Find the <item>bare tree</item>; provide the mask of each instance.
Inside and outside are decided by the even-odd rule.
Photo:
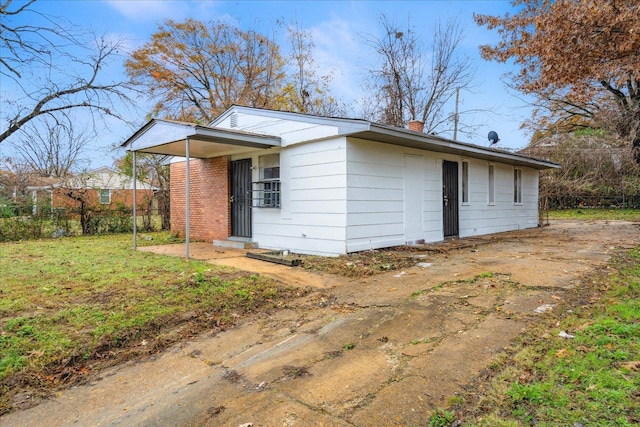
[[[158,202],[158,212],[162,222],[161,227],[166,230],[170,229],[170,169],[167,163],[167,156],[147,153],[138,153],[136,159],[136,177],[139,181],[148,183],[158,189],[152,197],[145,196],[139,203],[146,214],[144,218],[146,228],[151,228],[151,218],[154,199]],[[115,165],[118,171],[124,175],[133,178],[133,157],[131,152],[127,152],[125,156],[116,161]]]
[[[44,55],[50,50],[48,46],[51,42],[48,40],[49,32],[56,33],[50,29],[27,24],[17,25],[11,24],[11,18],[30,12],[30,6],[37,0],[30,0],[20,6],[12,6],[12,0],[3,0],[0,4],[0,16],[2,16],[0,23],[0,42],[3,46],[0,61],[0,74],[10,78],[22,78],[21,70],[24,64],[32,64],[35,62],[41,62]],[[56,28],[57,31],[63,33],[62,28]]]
[[[36,118],[46,116],[59,119],[73,110],[83,109],[89,111],[94,119],[109,116],[125,120],[117,111],[124,105],[130,105],[128,86],[122,82],[107,80],[104,76],[109,63],[118,57],[123,42],[109,40],[81,31],[62,19],[45,16],[32,8],[35,0],[14,7],[11,0],[0,0],[0,43],[2,50],[0,61],[0,74],[4,81],[4,90],[10,84],[12,91],[2,95],[3,115],[0,130],[0,143]],[[21,22],[43,22],[43,25],[25,24]]]
[[[86,129],[78,129],[73,120],[70,120],[66,123],[43,120],[41,127],[32,122],[28,124],[20,131],[20,135],[15,143],[10,143],[17,155],[18,162],[28,166],[29,170],[43,176],[64,177],[80,164],[82,153],[87,149],[91,136]]]
[[[96,211],[100,209],[95,196],[96,191],[100,189],[95,186],[94,181],[96,177],[92,172],[85,172],[74,175],[70,174],[59,180],[55,186],[55,191],[59,194],[67,198],[67,204],[73,213],[77,214],[80,220],[83,235],[87,235],[92,234],[91,221]]]
[[[553,209],[578,207],[582,203],[592,206],[616,204],[624,205],[628,198],[639,200],[640,194],[640,166],[635,161],[632,155],[632,147],[623,139],[610,136],[603,130],[588,129],[571,133],[558,133],[542,137],[520,152],[539,158],[546,158],[562,163],[562,168],[544,171],[540,174],[540,200]]]
[[[369,100],[371,119],[385,124],[402,127],[410,120],[417,120],[424,123],[424,133],[437,133],[447,130],[447,124],[454,118],[445,111],[458,90],[470,88],[472,84],[475,70],[471,65],[469,59],[458,56],[458,50],[463,38],[462,32],[456,20],[445,23],[439,22],[435,26],[430,50],[426,50],[412,27],[402,30],[397,24],[391,22],[383,14],[380,19],[383,35],[379,37],[371,37],[366,40],[369,45],[381,59],[380,66],[369,70],[369,78],[365,84],[373,96]]]
[[[338,117],[346,114],[345,108],[335,97],[331,95],[330,84],[332,78],[331,74],[319,75],[315,62],[313,58],[315,45],[311,33],[300,28],[299,23],[295,22],[288,27],[288,39],[290,43],[291,51],[289,58],[290,69],[287,75],[287,81],[282,92],[282,101],[276,107],[284,110],[317,115]]]

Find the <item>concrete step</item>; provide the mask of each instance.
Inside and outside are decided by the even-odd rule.
[[[244,249],[254,249],[258,248],[257,242],[241,240],[234,240],[228,239],[226,240],[214,240],[213,245],[217,247],[227,248]]]

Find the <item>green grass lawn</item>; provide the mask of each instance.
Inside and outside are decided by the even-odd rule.
[[[132,250],[132,235],[113,235],[94,237],[76,237],[0,244],[0,415],[13,407],[15,395],[20,392],[44,395],[56,387],[81,381],[92,370],[132,358],[154,353],[175,342],[206,330],[223,328],[258,310],[268,310],[282,300],[302,293],[267,278],[205,263]],[[171,240],[168,233],[155,233],[139,239],[140,244],[160,244]]]
[[[640,209],[597,209],[591,208],[589,209],[583,208],[581,209],[577,209],[555,210],[549,211],[549,219],[592,220],[623,220],[636,222],[640,222]]]

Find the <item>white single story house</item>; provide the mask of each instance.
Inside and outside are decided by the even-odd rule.
[[[193,239],[209,241],[228,240],[252,243],[258,247],[304,254],[334,255],[419,242],[436,242],[451,237],[465,237],[534,227],[538,227],[538,176],[541,169],[558,168],[558,164],[505,151],[459,142],[413,130],[382,125],[363,120],[325,117],[237,106],[233,106],[207,126],[155,119],[148,122],[122,145],[134,153],[153,153],[174,156],[171,165],[171,230]]]

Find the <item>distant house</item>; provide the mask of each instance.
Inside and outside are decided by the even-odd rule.
[[[27,188],[31,193],[34,206],[47,207],[54,209],[68,209],[73,211],[80,203],[78,198],[82,198],[86,203],[95,206],[100,206],[112,208],[121,207],[131,208],[133,204],[133,180],[129,177],[118,172],[108,167],[102,167],[63,178],[49,179],[49,184],[29,187]],[[138,205],[152,203],[154,192],[158,189],[137,179],[136,192]]]
[[[154,119],[145,124],[122,145],[130,151],[176,156],[171,164],[171,230],[204,241],[244,241],[263,248],[284,249],[303,254],[333,255],[418,242],[435,242],[451,237],[464,237],[534,227],[538,226],[538,172],[543,169],[560,167],[554,163],[504,151],[459,142],[423,133],[418,122],[412,124],[415,130],[390,127],[363,120],[321,117],[303,114],[233,106],[207,126]]]
[[[0,205],[3,215],[20,215],[35,214],[38,210],[36,205],[38,200],[42,201],[46,201],[46,206],[50,206],[50,194],[49,187],[55,183],[55,179],[48,177],[44,177],[36,173],[17,173],[5,170],[0,170]]]

